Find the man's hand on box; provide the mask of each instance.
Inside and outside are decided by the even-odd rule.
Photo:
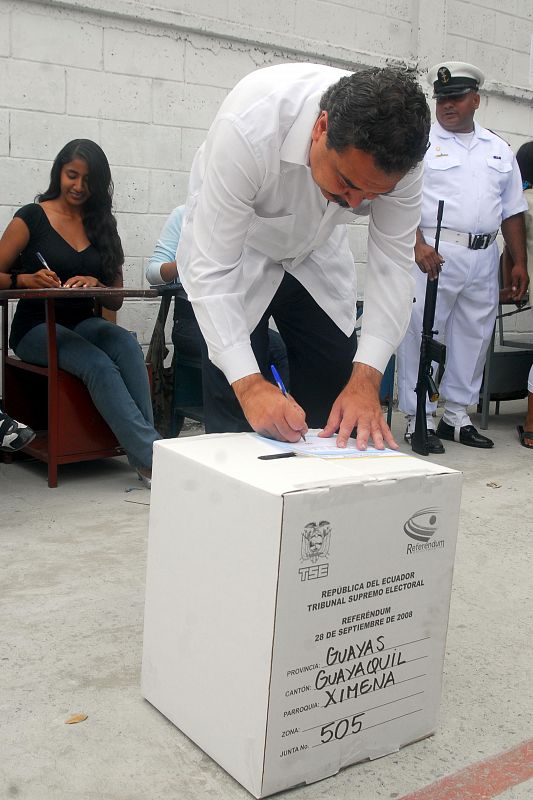
[[[357,428],[357,445],[359,449],[366,449],[370,438],[377,449],[382,449],[386,446],[395,449],[399,449],[384,419],[379,398],[379,391],[382,375],[379,371],[365,364],[356,363],[349,381],[334,403],[325,428],[319,435],[323,437],[331,437],[338,430],[337,447],[344,447],[354,428]]]
[[[268,382],[259,374],[254,374],[234,382],[232,386],[249,424],[258,433],[281,441],[298,442],[308,429],[305,420],[305,412],[290,395],[284,396],[280,390]]]

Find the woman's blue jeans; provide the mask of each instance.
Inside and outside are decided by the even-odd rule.
[[[141,349],[133,335],[124,329],[99,317],[92,317],[77,324],[73,330],[56,324],[58,364],[60,368],[80,378],[87,387],[94,404],[111,429],[126,452],[130,464],[135,468],[150,468],[152,464],[152,449],[154,441],[161,438],[153,426],[153,415],[148,377]],[[16,355],[23,360],[41,366],[47,366],[47,336],[45,324],[39,324],[26,333],[15,348]]]

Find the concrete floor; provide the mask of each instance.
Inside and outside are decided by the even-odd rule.
[[[2,650],[0,657],[0,797],[30,800],[65,800],[74,796],[87,800],[247,800],[249,794],[141,697],[139,690],[149,493],[140,487],[123,459],[60,467],[58,489],[47,489],[44,465],[33,463],[0,465],[2,582],[0,608]],[[518,445],[515,425],[524,421],[525,401],[502,404],[503,415],[491,418],[488,434],[497,442],[493,451],[481,451],[450,443],[438,462],[463,471],[465,477],[447,651],[440,727],[436,735],[383,759],[350,767],[330,779],[280,795],[302,800],[339,799],[381,800],[399,798],[482,759],[501,753],[532,737],[533,704],[531,570],[533,527],[530,521],[533,454]],[[524,800],[533,796],[533,779],[497,795],[508,800]],[[64,725],[65,719],[80,711],[89,717],[78,725]],[[400,442],[403,432],[403,418],[395,413],[392,427]]]

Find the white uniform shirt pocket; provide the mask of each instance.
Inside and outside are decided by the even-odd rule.
[[[252,220],[246,237],[245,244],[268,256],[275,261],[281,261],[294,255],[294,251],[297,247],[297,243],[293,241],[293,233],[295,221],[294,215],[290,214],[279,217],[261,217],[256,215]]]
[[[506,160],[492,156],[488,156],[487,159],[487,165],[492,169],[499,173],[508,173],[512,171],[512,163]]]
[[[502,195],[509,180],[511,178],[512,166],[512,162],[499,158],[495,158],[492,156],[488,156],[486,160],[487,165],[489,168],[487,171],[490,188],[493,189],[498,196]]]
[[[426,159],[426,167],[432,170],[443,171],[462,165],[459,159],[453,156],[446,155]]]

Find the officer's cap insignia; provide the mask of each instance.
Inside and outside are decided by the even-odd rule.
[[[448,68],[443,66],[438,69],[437,74],[438,80],[443,84],[448,84],[451,78],[451,74]]]

